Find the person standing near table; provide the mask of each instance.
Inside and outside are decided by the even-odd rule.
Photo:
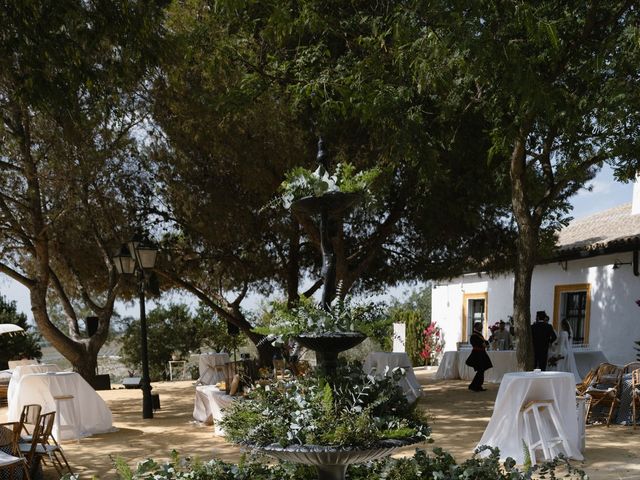
[[[469,390],[476,391],[485,391],[486,389],[482,387],[484,380],[484,372],[493,367],[490,358],[486,352],[487,342],[482,335],[482,324],[479,322],[475,322],[473,328],[473,332],[470,338],[470,343],[472,346],[472,351],[466,361],[466,364],[474,369],[476,373],[470,385],[468,386]]]
[[[534,369],[539,369],[543,371],[546,371],[549,347],[552,343],[556,341],[557,336],[552,326],[548,324],[549,318],[545,311],[538,311],[536,314],[536,322],[531,326],[534,354]]]
[[[499,328],[494,332],[493,337],[495,343],[497,347],[496,350],[512,350],[512,343],[510,331],[506,329],[506,325],[504,321],[500,319],[499,324]]]

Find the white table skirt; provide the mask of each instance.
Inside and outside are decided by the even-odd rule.
[[[575,383],[573,374],[562,372],[517,372],[505,374],[500,386],[490,421],[478,445],[488,445],[499,448],[501,459],[514,458],[518,464],[523,464],[524,460],[523,440],[524,436],[524,423],[520,408],[530,400],[553,400],[558,412],[562,426],[567,436],[570,451],[566,453],[569,457],[578,460],[584,459],[579,449],[580,440],[576,409]]]
[[[518,371],[516,359],[516,352],[513,350],[505,351],[489,350],[487,352],[494,367],[485,372],[485,382],[490,383],[501,383],[504,374]],[[467,366],[465,362],[471,353],[471,349],[460,351],[458,357],[458,369],[460,378],[464,380],[472,380],[476,372],[472,368]]]
[[[471,351],[472,350],[464,349],[460,351],[449,351],[445,352],[441,361],[437,372],[435,378],[439,380],[454,379],[458,379],[471,380],[475,373],[472,368],[466,366],[465,362]],[[488,350],[488,354],[493,364],[493,368],[485,371],[485,381],[491,383],[499,383],[502,377],[505,373],[517,371],[516,351],[498,351]],[[603,352],[598,350],[584,349],[574,349],[574,355],[579,374],[582,378],[593,368],[603,363],[608,361]]]
[[[399,385],[408,401],[411,403],[418,399],[422,394],[422,390],[413,370],[411,362],[408,356],[405,352],[372,352],[366,358],[363,367],[365,372],[371,373],[375,370],[376,374],[380,375],[384,375],[388,366],[388,375],[394,368],[399,367],[405,369],[405,376],[400,380]]]
[[[196,386],[194,405],[193,418],[208,425],[214,424],[214,434],[220,436],[224,435],[224,431],[219,426],[219,421],[223,418],[223,414],[224,409],[231,405],[236,398],[226,394],[213,385]]]
[[[43,414],[57,410],[53,396],[73,395],[73,408],[76,425],[81,436],[88,436],[93,434],[114,431],[112,424],[112,414],[105,402],[95,391],[78,373],[70,372],[51,372],[45,373],[23,375],[15,387],[14,396],[8,410],[8,421],[19,421],[20,416],[23,406],[27,404],[41,404]],[[66,430],[61,440],[66,440],[74,438],[74,433]],[[63,416],[62,425],[72,423]],[[59,438],[58,433],[54,427],[54,437]]]
[[[24,365],[15,367],[8,387],[7,396],[9,406],[11,406],[18,385],[22,377],[26,375],[53,372],[58,372],[61,370],[57,364],[31,364],[29,365]]]
[[[458,351],[446,351],[443,356],[441,360],[437,371],[435,377],[438,380],[460,379],[458,367]]]
[[[211,385],[226,380],[226,375],[215,367],[224,367],[229,361],[229,355],[226,353],[204,353],[199,355],[199,377],[198,382],[205,385]]]

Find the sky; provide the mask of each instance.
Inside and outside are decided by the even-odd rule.
[[[591,214],[625,203],[631,202],[633,187],[633,183],[623,184],[615,181],[611,169],[605,166],[589,185],[593,186],[590,191],[583,189],[574,197],[572,203],[573,207],[572,216],[576,219],[582,218]],[[28,290],[23,286],[0,273],[0,294],[10,301],[16,301],[18,310],[25,313],[28,317],[32,319]],[[127,304],[118,303],[115,309],[123,316],[139,317],[139,308],[134,301]],[[391,289],[386,297],[402,298],[412,291],[406,287],[397,287]],[[165,302],[171,301],[175,302],[182,301],[192,305],[196,303],[193,297],[176,295],[172,295],[170,298],[164,297]],[[254,297],[247,300],[247,307],[250,308],[258,306],[260,299]],[[147,310],[153,308],[153,302],[149,302]]]

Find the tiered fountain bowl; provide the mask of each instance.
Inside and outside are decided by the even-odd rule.
[[[280,460],[315,466],[318,472],[318,480],[344,480],[349,465],[371,461],[391,455],[398,449],[421,442],[424,438],[409,438],[400,440],[381,440],[374,446],[368,448],[319,446],[315,445],[296,445],[284,447],[274,444],[259,448],[262,452]]]

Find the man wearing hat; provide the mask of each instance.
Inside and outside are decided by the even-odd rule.
[[[556,340],[557,336],[552,326],[548,322],[549,318],[545,311],[538,311],[536,314],[536,322],[531,326],[534,354],[534,368],[538,368],[543,371],[546,371],[548,352],[549,346]]]

